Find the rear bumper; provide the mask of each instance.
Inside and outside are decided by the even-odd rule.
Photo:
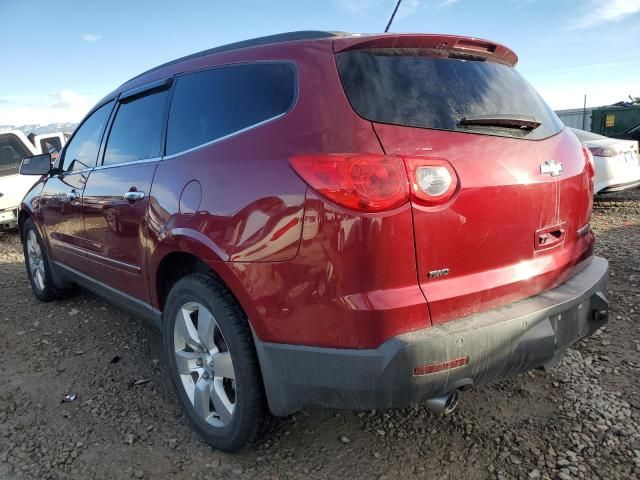
[[[479,385],[553,363],[562,356],[569,345],[591,334],[608,321],[608,304],[605,296],[608,273],[608,261],[594,256],[579,273],[556,288],[504,307],[389,339],[376,349],[359,350],[312,347],[268,343],[255,340],[270,408],[275,415],[288,415],[307,405],[317,405],[336,408],[363,409],[398,407],[427,400],[456,389]],[[415,366],[435,364],[468,356],[468,364],[453,369],[421,376],[413,376]]]

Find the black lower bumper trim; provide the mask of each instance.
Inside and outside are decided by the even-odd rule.
[[[255,339],[269,405],[274,415],[288,415],[307,405],[317,405],[336,408],[363,409],[398,407],[419,402],[459,389],[482,384],[550,364],[562,356],[569,345],[590,335],[608,321],[608,304],[605,296],[608,272],[607,260],[594,256],[580,272],[558,287],[507,306],[389,339],[376,349],[357,350],[313,347],[268,343]],[[412,375],[416,366],[443,362],[469,356],[469,363],[453,369],[421,376]]]

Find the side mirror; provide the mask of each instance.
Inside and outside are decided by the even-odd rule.
[[[20,174],[23,175],[40,175],[39,176],[47,174],[51,171],[52,165],[51,153],[47,153],[28,157],[23,159],[20,166]]]

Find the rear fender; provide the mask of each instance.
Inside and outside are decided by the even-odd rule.
[[[178,252],[192,255],[206,264],[225,284],[231,291],[249,318],[256,317],[257,313],[254,309],[246,291],[232,269],[231,264],[226,262],[228,257],[223,250],[208,237],[200,232],[188,229],[176,228],[163,233],[157,244],[152,250],[148,259],[148,269],[151,304],[155,308],[160,309],[160,299],[154,286],[156,285],[159,267],[163,259],[169,254]]]

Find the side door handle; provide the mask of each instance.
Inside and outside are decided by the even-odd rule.
[[[134,190],[132,189],[124,194],[123,199],[133,203],[144,198],[145,194],[145,193],[140,191]]]

